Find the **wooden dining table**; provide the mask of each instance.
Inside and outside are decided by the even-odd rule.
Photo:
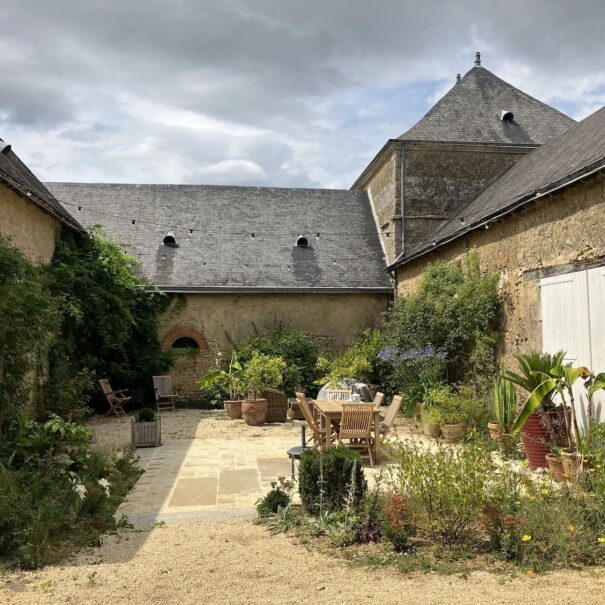
[[[332,425],[340,422],[342,415],[342,407],[343,403],[354,403],[350,401],[340,400],[328,400],[318,399],[313,402],[313,406],[319,415],[320,427],[327,429]],[[374,453],[376,461],[378,461],[378,450],[377,446],[380,433],[380,408],[375,406],[373,415],[374,429]],[[325,434],[330,435],[329,431]]]

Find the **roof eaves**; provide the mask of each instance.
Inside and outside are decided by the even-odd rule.
[[[206,286],[199,287],[195,286],[181,286],[159,285],[152,288],[166,293],[183,294],[267,294],[286,293],[309,294],[381,294],[392,294],[393,288],[389,286],[361,287],[345,287],[341,288],[331,287],[255,287],[233,286],[218,287]]]
[[[350,188],[352,190],[363,188],[370,173],[373,172],[373,168],[382,160],[387,151],[400,145],[406,142],[396,138],[394,139],[389,139],[378,152],[363,171]]]
[[[530,203],[551,195],[567,187],[597,174],[605,169],[605,157],[599,160],[541,188],[521,196],[502,209],[491,215],[487,215],[465,227],[433,243],[428,244],[407,256],[401,254],[392,264],[387,267],[389,271],[413,261],[454,241],[470,233],[499,221],[519,209]]]
[[[43,211],[52,216],[64,225],[79,233],[83,234],[87,233],[86,229],[70,216],[68,217],[62,214],[50,205],[40,196],[36,192],[25,187],[4,172],[0,172],[0,182],[6,183],[5,184],[23,198],[32,202],[39,206]]]

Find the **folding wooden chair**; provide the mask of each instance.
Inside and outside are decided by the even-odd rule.
[[[383,404],[385,397],[384,393],[378,392],[377,392],[374,398],[373,403],[376,408],[381,408],[379,407]]]
[[[128,391],[125,389],[114,391],[111,387],[108,379],[102,379],[98,380],[106,400],[109,406],[109,410],[105,414],[105,416],[113,414],[119,417],[123,417],[127,415],[123,408],[132,398],[123,394]]]
[[[323,428],[319,426],[313,414],[304,394],[301,392],[297,392],[296,395],[297,401],[304,418],[312,431],[313,449],[325,446],[333,441],[331,426]],[[328,435],[328,430],[331,433]]]
[[[325,394],[325,400],[340,400],[344,401],[346,400],[350,401],[352,398],[352,389],[326,389]]]
[[[176,410],[175,404],[177,396],[177,392],[173,391],[171,379],[171,376],[153,376],[155,398],[158,410],[158,411],[167,410]]]
[[[401,406],[402,396],[396,394],[393,398],[385,416],[382,420],[380,427],[380,435],[375,437],[380,438],[380,443],[384,443],[385,439],[391,428],[394,422],[394,420]]]
[[[371,466],[374,467],[374,457],[372,436],[373,420],[375,409],[374,403],[354,403],[348,404],[346,403],[342,405],[342,413],[339,433],[338,438],[339,445],[345,445],[353,449],[363,451],[367,451],[370,461]],[[348,439],[348,443],[343,442]]]

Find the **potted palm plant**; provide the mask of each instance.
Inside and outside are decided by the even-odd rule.
[[[242,387],[247,396],[242,403],[242,414],[247,424],[253,426],[261,426],[265,422],[268,404],[267,400],[256,396],[266,388],[277,388],[283,383],[283,372],[287,365],[281,357],[274,357],[256,352],[244,368],[242,374]]]
[[[580,450],[581,433],[577,419],[576,402],[574,391],[574,386],[579,378],[583,379],[587,390],[589,405],[591,407],[592,397],[595,392],[605,387],[605,374],[594,375],[586,367],[572,367],[568,364],[563,363],[565,352],[561,352],[556,355],[555,362],[548,371],[533,373],[539,383],[530,395],[515,422],[513,432],[522,431],[531,417],[548,397],[551,401],[555,395],[561,403],[563,420],[564,436],[567,446],[560,451],[564,473],[573,480],[580,471],[582,462]],[[591,408],[588,414],[593,414]]]
[[[500,373],[502,378],[516,384],[529,393],[532,400],[532,405],[525,404],[516,420],[511,433],[520,432],[525,453],[531,469],[546,468],[546,455],[552,442],[560,439],[564,433],[565,415],[564,405],[556,402],[552,391],[537,391],[544,381],[544,376],[548,376],[552,368],[563,363],[565,353],[561,351],[555,354],[537,352],[516,356],[520,369],[519,374],[506,369]],[[539,396],[539,401],[534,405]]]
[[[201,389],[206,389],[218,384],[229,393],[230,399],[223,402],[224,408],[228,415],[232,419],[240,419],[242,416],[242,367],[239,362],[235,351],[233,350],[227,370],[220,368],[220,359],[217,363],[217,367],[201,378],[198,383]]]

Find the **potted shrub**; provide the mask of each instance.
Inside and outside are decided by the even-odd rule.
[[[558,482],[563,481],[564,471],[563,464],[561,455],[562,451],[560,447],[553,444],[550,449],[549,453],[545,456],[548,467],[552,474],[554,480]]]
[[[283,383],[283,372],[287,366],[281,357],[273,357],[259,353],[255,353],[242,371],[242,387],[247,396],[242,403],[242,414],[247,424],[251,426],[261,426],[265,422],[268,404],[266,399],[258,398],[257,396],[264,388],[277,388]]]
[[[544,376],[548,376],[552,368],[562,363],[564,356],[564,352],[560,352],[554,355],[546,353],[536,352],[531,354],[515,356],[522,372],[516,373],[506,369],[501,373],[501,377],[519,386],[529,393],[530,397],[523,407],[513,426],[512,433],[520,432],[525,453],[531,469],[543,468],[547,467],[546,456],[552,443],[560,439],[565,434],[565,415],[564,406],[554,400],[554,391],[540,388],[544,380]]]
[[[238,360],[236,352],[233,350],[227,371],[220,367],[220,357],[217,363],[217,367],[213,370],[201,378],[198,383],[201,389],[206,389],[216,385],[221,387],[229,393],[230,399],[223,402],[224,408],[228,415],[232,419],[240,419],[242,416],[242,401],[241,397],[242,389],[242,368]]]
[[[156,447],[161,445],[161,417],[154,412],[151,408],[142,408],[138,413],[136,417],[133,417],[131,427],[131,443],[133,448],[146,447]]]
[[[463,412],[454,399],[441,410],[442,421],[441,422],[441,430],[444,440],[449,443],[454,443],[460,441],[466,430],[466,418]]]
[[[435,407],[431,407],[423,405],[421,413],[422,429],[423,434],[428,437],[438,437],[441,433],[441,423],[443,418],[441,410]]]
[[[500,442],[505,454],[515,440],[511,433],[515,421],[516,413],[516,406],[517,398],[514,383],[505,379],[500,375],[495,378],[493,386],[493,413],[496,420],[488,423],[491,438]],[[504,368],[500,369],[503,373]]]
[[[561,455],[564,473],[573,481],[580,471],[582,466],[582,457],[580,451],[581,434],[576,415],[576,403],[573,388],[579,378],[583,379],[587,390],[589,408],[587,414],[592,415],[592,396],[598,390],[605,388],[605,374],[600,374],[595,377],[586,367],[573,367],[562,362],[565,356],[564,352],[559,352],[555,357],[555,363],[546,371],[532,373],[534,377],[539,383],[530,395],[516,420],[513,431],[523,431],[539,407],[556,395],[561,402],[563,423],[564,437],[567,447],[561,450]]]

